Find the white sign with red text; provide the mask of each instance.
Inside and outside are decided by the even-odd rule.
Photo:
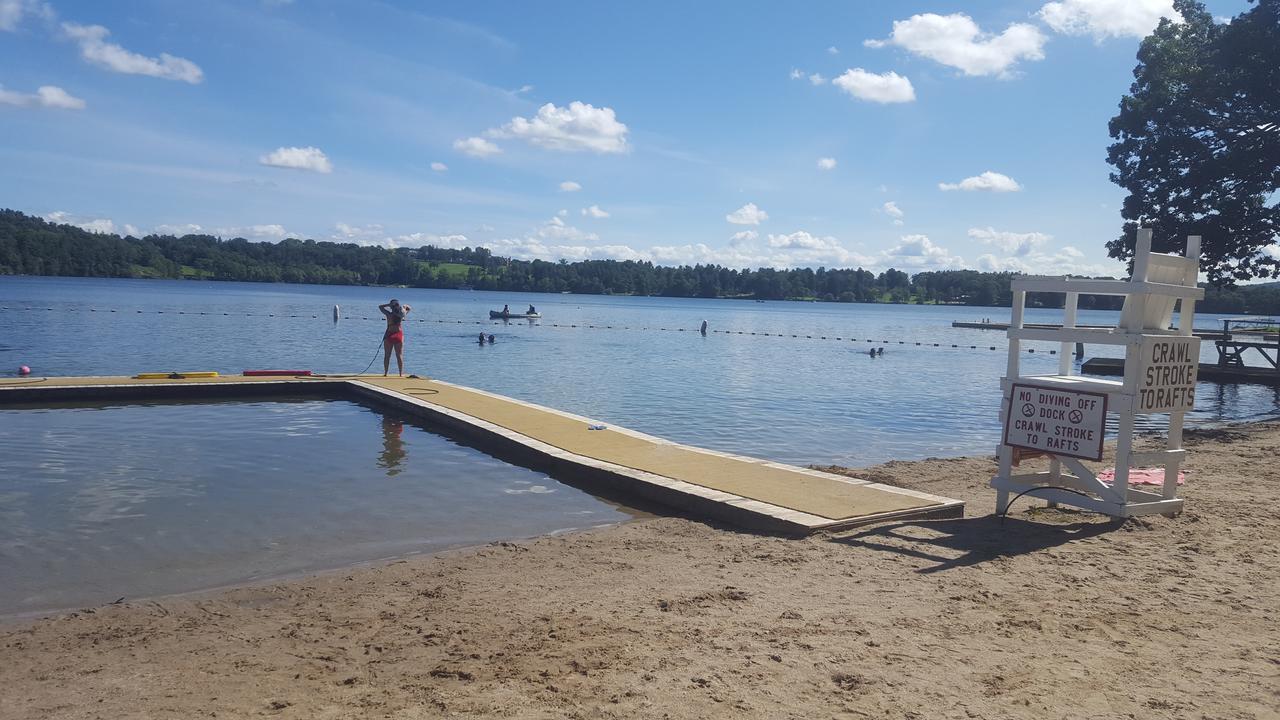
[[[1029,385],[1013,384],[1011,391],[1010,406],[1006,415],[1004,431],[1004,445],[1042,451],[1056,455],[1101,461],[1105,426],[1107,399],[1106,394],[1055,389]]]

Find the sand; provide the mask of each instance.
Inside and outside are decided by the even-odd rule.
[[[462,717],[562,718],[1280,718],[1280,498],[1280,423],[1191,433],[1185,514],[1116,523],[1094,515],[1046,510],[1023,498],[1006,521],[993,517],[990,457],[889,463],[858,475],[969,501],[965,519],[896,523],[798,540],[753,534],[683,518],[663,517],[581,533],[489,546],[265,586],[104,607],[0,627],[0,718],[417,718]]]

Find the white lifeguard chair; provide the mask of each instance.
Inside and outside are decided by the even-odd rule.
[[[1003,400],[1000,420],[1006,432],[998,449],[999,472],[990,482],[997,492],[997,513],[1005,514],[1012,499],[1025,493],[1048,501],[1122,517],[1181,512],[1184,500],[1177,497],[1177,479],[1185,451],[1181,448],[1184,413],[1192,407],[1201,341],[1193,335],[1195,304],[1205,293],[1197,286],[1201,237],[1188,236],[1185,256],[1151,253],[1151,229],[1138,229],[1132,277],[1126,281],[1027,276],[1013,280],[1007,372],[1002,380]],[[1076,343],[1124,346],[1126,354],[1122,381],[1074,375],[1070,348]],[[1125,296],[1119,324],[1114,328],[1076,328],[1078,301],[1081,294]],[[1024,328],[1023,318],[1027,292],[1065,294],[1062,328]],[[1133,452],[1135,414],[1169,413],[1166,449],[1140,453]],[[1022,375],[1022,341],[1060,342],[1058,375]],[[1104,482],[1083,461],[1102,459],[1106,415],[1115,415],[1118,424],[1114,482]],[[1128,487],[1132,467],[1163,467],[1163,488],[1157,493]],[[1048,471],[1015,474],[1016,448],[1051,457]],[[1067,452],[1062,437],[1090,438],[1086,448],[1079,441]],[[1101,414],[1071,411],[1075,408],[1094,408],[1101,401]],[[1172,313],[1180,300],[1178,328],[1171,328]]]

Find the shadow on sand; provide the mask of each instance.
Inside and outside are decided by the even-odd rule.
[[[1123,521],[1082,520],[1068,523],[1045,523],[1013,518],[1002,518],[995,514],[981,517],[940,520],[914,520],[882,525],[860,532],[837,534],[830,538],[832,542],[899,554],[935,563],[916,572],[932,573],[973,565],[999,558],[1020,555],[1050,548],[1113,531],[1122,525]]]

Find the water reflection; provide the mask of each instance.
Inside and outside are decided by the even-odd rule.
[[[404,424],[402,420],[389,416],[383,416],[382,421],[383,447],[377,463],[378,467],[384,468],[388,477],[394,477],[402,472],[401,465],[407,455],[403,438]]]

